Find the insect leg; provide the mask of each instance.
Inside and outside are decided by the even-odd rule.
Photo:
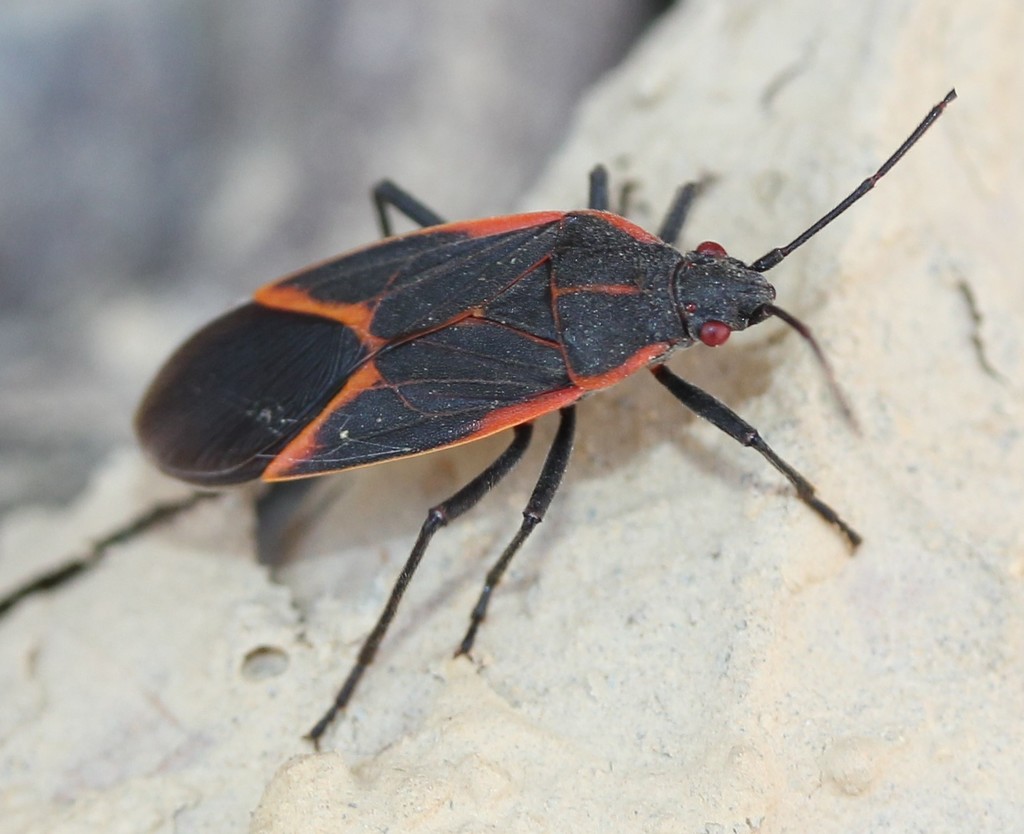
[[[366,668],[372,663],[379,646],[393,620],[402,597],[433,535],[441,528],[470,509],[512,469],[528,448],[532,435],[532,424],[526,423],[515,427],[513,440],[503,453],[480,474],[452,496],[429,510],[412,550],[393,587],[386,605],[373,629],[363,643],[355,663],[331,706],[306,735],[315,745],[338,713],[345,708]]]
[[[487,608],[493,589],[497,586],[511,561],[533,529],[541,522],[559,486],[567,466],[572,449],[575,427],[575,405],[562,408],[559,427],[533,492],[523,513],[523,521],[517,533],[488,573],[480,596],[470,616],[470,625],[455,656],[468,653],[471,649],[477,632],[486,615]]]
[[[383,236],[388,238],[392,233],[391,225],[387,212],[388,206],[399,212],[420,226],[425,227],[443,224],[445,221],[442,217],[390,180],[382,180],[371,191],[376,208],[380,227]]]
[[[591,170],[589,178],[589,192],[588,207],[592,210],[609,211],[608,173],[606,168],[602,165],[597,165]]]
[[[609,192],[608,175],[607,169],[602,165],[598,165],[590,172],[590,186],[588,204],[589,210],[612,211],[622,216],[627,216],[629,208],[630,198],[635,187],[635,182],[627,180],[623,182],[619,196],[618,204],[615,208],[611,208]]]
[[[657,233],[659,238],[670,245],[676,245],[679,239],[684,225],[695,198],[701,190],[703,183],[692,182],[684,185],[678,189]]]
[[[656,379],[668,389],[680,402],[743,445],[752,448],[760,454],[775,468],[788,479],[796,490],[799,498],[822,518],[839,529],[855,549],[861,542],[861,536],[846,523],[832,508],[816,497],[813,485],[791,466],[778,456],[762,438],[755,428],[740,417],[723,403],[701,389],[687,382],[670,371],[663,365],[657,365],[651,369]]]

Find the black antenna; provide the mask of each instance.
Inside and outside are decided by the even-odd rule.
[[[957,98],[956,90],[952,88],[943,99],[931,109],[919,125],[891,156],[883,163],[875,173],[866,179],[842,201],[787,245],[773,249],[752,263],[750,267],[753,271],[762,273],[771,269],[840,215],[875,186],[878,181],[896,164],[938,118],[949,104]]]

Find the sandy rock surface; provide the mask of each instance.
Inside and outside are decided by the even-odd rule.
[[[653,229],[678,182],[703,173],[717,177],[686,230],[688,245],[711,237],[747,261],[790,239],[872,170],[954,83],[961,98],[875,192],[771,274],[781,304],[815,329],[856,411],[859,433],[845,425],[804,342],[779,324],[764,324],[716,349],[694,348],[672,366],[737,409],[851,521],[866,539],[853,559],[840,536],[805,509],[763,460],[686,414],[646,373],[582,405],[577,452],[561,495],[496,596],[471,661],[450,658],[485,571],[513,530],[554,427],[547,423],[521,469],[473,513],[436,538],[375,667],[318,755],[300,737],[329,701],[384,600],[426,508],[467,480],[501,449],[503,439],[343,476],[344,489],[305,531],[296,556],[273,578],[251,558],[249,495],[236,492],[114,552],[91,574],[54,594],[24,603],[0,623],[0,830],[77,832],[564,831],[1006,831],[1024,828],[1024,538],[1018,509],[1024,505],[1024,296],[1017,231],[1021,228],[1024,14],[1018,5],[904,2],[838,9],[804,0],[768,4],[693,2],[674,10],[580,108],[576,129],[525,208],[579,205],[591,163],[605,159],[616,177],[634,180],[633,217]],[[75,536],[83,516],[115,523],[169,488],[132,455],[114,462],[70,516],[24,514],[4,529],[5,588],[46,541]]]

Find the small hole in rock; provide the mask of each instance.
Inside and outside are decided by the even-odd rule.
[[[242,662],[242,674],[245,678],[255,681],[263,680],[281,675],[288,668],[289,660],[287,653],[280,648],[269,646],[260,646],[248,652]]]

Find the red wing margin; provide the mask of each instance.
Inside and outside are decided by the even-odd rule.
[[[272,480],[308,476],[413,455],[466,442],[491,434],[577,399],[584,393],[569,382],[560,349],[505,325],[469,317],[463,321],[385,349],[359,369],[329,405],[268,467],[263,477]],[[507,420],[495,419],[495,414],[507,413]]]
[[[382,242],[290,276],[257,292],[255,301],[225,315],[203,328],[172,356],[152,384],[136,416],[136,430],[146,450],[165,472],[192,483],[208,486],[317,474],[424,452],[481,436],[480,422],[489,415],[487,435],[580,396],[567,379],[562,354],[549,337],[554,334],[550,301],[537,306],[536,327],[508,319],[506,297],[530,290],[540,300],[547,295],[548,270],[544,267],[558,236],[561,214],[551,212],[440,226]],[[519,409],[504,422],[499,409]],[[493,301],[494,321],[485,312]]]
[[[218,318],[198,332],[173,354],[150,386],[135,417],[136,430],[146,450],[164,472],[186,481],[206,486],[240,483],[260,477],[268,462],[319,413],[367,354],[352,330],[336,322],[247,304]]]
[[[559,234],[562,214],[548,212],[441,225],[401,237],[388,239],[292,275],[257,292],[257,302],[280,309],[317,314],[355,325],[362,312],[368,311],[373,319],[368,328],[373,339],[391,342],[448,323],[489,302],[550,255]]]

